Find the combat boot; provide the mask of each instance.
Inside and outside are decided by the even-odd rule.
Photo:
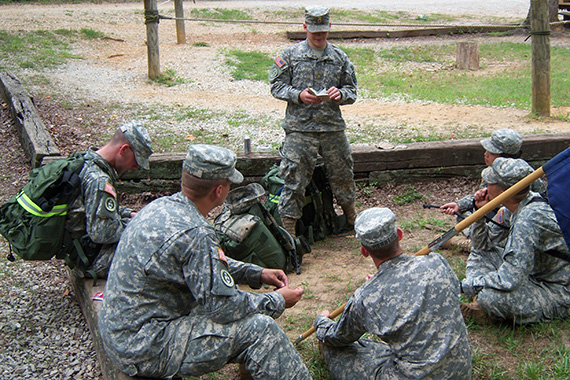
[[[290,234],[292,238],[296,238],[296,227],[297,219],[292,218],[284,216],[280,218],[282,222],[282,227]]]
[[[356,212],[354,204],[349,204],[351,205],[345,205],[341,206],[341,207],[346,218],[349,229],[353,229],[356,217]]]
[[[469,318],[479,323],[483,324],[490,323],[491,319],[487,313],[479,306],[476,300],[472,301],[474,302],[468,303],[460,303],[460,309],[465,320]]]
[[[244,364],[240,364],[239,367],[240,380],[253,380],[253,378],[249,370],[247,370]]]

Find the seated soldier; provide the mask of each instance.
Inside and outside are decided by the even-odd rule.
[[[446,260],[437,253],[415,257],[404,255],[399,243],[402,237],[402,230],[396,227],[396,217],[388,208],[371,208],[360,213],[355,222],[356,236],[360,239],[362,256],[371,258],[378,270],[350,299],[337,323],[328,318],[329,313],[326,309],[318,315],[314,323],[317,338],[322,342],[321,350],[333,379],[415,379],[423,378],[446,379],[470,379],[472,374],[471,353],[467,337],[467,330],[459,309],[459,281]],[[374,335],[381,340],[361,338],[366,333]]]
[[[511,226],[503,248],[499,250],[499,254],[486,255],[485,247],[489,250],[496,250],[486,223],[480,220],[474,223],[472,240],[475,246],[479,247],[478,260],[473,262],[469,257],[466,277],[462,282],[462,292],[468,297],[477,297],[476,302],[461,305],[463,314],[481,320],[491,317],[492,319],[511,320],[518,324],[548,321],[558,318],[566,318],[570,313],[570,262],[557,257],[569,257],[569,252],[553,211],[547,201],[538,194],[530,191],[528,187],[502,203],[512,213]],[[482,172],[482,177],[488,188],[477,195],[476,206],[481,207],[534,171],[532,167],[522,159],[498,158]]]
[[[136,375],[157,378],[190,377],[217,371],[230,362],[243,364],[254,379],[311,379],[308,370],[287,336],[274,319],[280,316],[285,308],[295,305],[303,295],[303,288],[289,288],[287,276],[282,270],[264,269],[256,265],[243,263],[226,257],[219,244],[213,227],[206,218],[210,211],[224,202],[232,184],[241,182],[244,176],[235,169],[236,158],[232,151],[219,147],[206,145],[191,145],[183,163],[181,192],[155,200],[141,210],[123,232],[110,270],[99,320],[99,327],[105,350],[122,371],[132,376]],[[263,283],[274,287],[276,291],[259,294],[240,290],[236,283],[243,283],[259,289]]]
[[[523,141],[521,136],[516,130],[506,128],[497,130],[492,133],[491,137],[481,140],[481,144],[485,150],[484,155],[484,161],[487,166],[491,166],[495,159],[500,157],[511,158],[519,158],[522,154],[521,146]],[[510,225],[510,212],[505,208],[488,213],[489,221],[495,226],[489,226],[494,230],[495,238],[494,243],[503,248]],[[452,215],[459,213],[463,216],[457,218],[459,222],[474,211],[475,203],[474,194],[470,194],[454,202],[447,203],[441,206],[441,212]],[[545,193],[546,189],[545,184],[540,180],[533,182],[532,190],[541,193]],[[462,231],[469,238],[471,234],[471,226]],[[482,181],[478,189],[486,189],[486,183]],[[494,215],[499,212],[498,216]]]

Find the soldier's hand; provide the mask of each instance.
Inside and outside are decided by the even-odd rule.
[[[313,105],[322,103],[322,101],[316,96],[307,88],[300,93],[299,98],[302,103],[311,104]]]
[[[278,289],[277,292],[281,293],[285,300],[285,308],[289,308],[295,305],[301,298],[305,290],[301,287],[294,288],[290,287],[287,287],[289,286]]]
[[[333,86],[326,91],[332,101],[337,101],[341,100],[342,95],[339,89]]]
[[[457,203],[455,202],[449,202],[451,203],[447,203],[441,206],[440,207],[441,212],[449,215],[453,215],[457,212],[459,212],[459,207]]]
[[[286,275],[282,270],[274,269],[263,269],[261,276],[261,283],[273,286],[277,289],[285,287],[289,285],[288,279]]]

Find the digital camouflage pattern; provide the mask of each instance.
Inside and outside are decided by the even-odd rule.
[[[503,250],[499,251],[501,255],[501,263],[497,269],[493,269],[496,265],[496,255],[491,265],[485,262],[478,266],[472,265],[471,271],[462,282],[462,290],[468,298],[477,295],[477,303],[491,316],[498,319],[512,320],[519,324],[539,322],[566,317],[570,314],[570,262],[555,257],[545,252],[551,250],[568,254],[568,250],[553,211],[547,202],[534,200],[540,195],[530,191],[519,205],[511,219],[512,225]]]
[[[125,230],[116,251],[106,286],[103,304],[99,319],[99,327],[106,352],[126,374],[162,378],[196,376],[221,369],[228,361],[245,363],[255,379],[311,379],[309,374],[299,355],[284,332],[273,319],[281,315],[285,307],[284,299],[277,291],[262,294],[240,291],[235,283],[244,283],[259,289],[262,268],[227,258],[219,247],[214,229],[202,215],[192,201],[181,192],[170,196],[157,199],[142,209]]]
[[[236,159],[236,155],[228,149],[216,146],[203,144],[194,144],[189,146],[183,165],[183,169],[190,174],[198,178],[211,180],[222,179],[227,179],[236,184],[243,182],[243,176],[239,171],[235,169]]]
[[[525,161],[521,159],[515,159],[499,157],[493,161],[493,164],[483,170],[481,175],[484,181],[488,184],[499,184],[506,188],[511,187],[528,175],[534,172],[534,169]]]
[[[149,170],[149,156],[153,153],[151,141],[147,131],[141,123],[137,121],[131,121],[121,126],[120,128],[133,150],[137,164],[144,170]]]
[[[357,290],[348,302],[339,320],[335,322],[322,315],[318,316],[315,322],[317,338],[323,343],[322,351],[333,379],[353,380],[370,379],[417,379],[421,378],[465,380],[471,379],[472,371],[471,353],[467,336],[467,330],[459,306],[459,282],[446,260],[438,254],[432,253],[426,256],[412,257],[402,254],[381,264],[376,274]],[[366,332],[374,335],[383,341],[361,338]]]
[[[285,182],[283,191],[280,197],[279,208],[280,215],[296,219],[301,218],[305,197],[305,189],[311,179],[318,153],[323,157],[332,189],[338,203],[345,206],[354,204],[355,186],[353,178],[353,164],[350,145],[344,133],[346,126],[339,106],[354,103],[357,97],[357,81],[354,67],[345,53],[337,47],[327,42],[323,54],[319,56],[305,40],[286,48],[275,60],[269,76],[272,95],[276,98],[287,102],[286,114],[282,124],[286,134],[280,153],[282,159],[280,167],[280,176]],[[325,101],[316,105],[304,104],[299,97],[300,93],[307,88],[313,88],[317,90],[328,89],[334,86],[339,89],[341,96],[340,101]]]
[[[272,95],[276,98],[287,102],[286,115],[282,123],[283,129],[287,132],[295,131],[300,132],[324,132],[343,131],[346,125],[341,113],[340,106],[355,103],[357,96],[357,81],[354,67],[345,52],[328,42],[322,56],[318,57],[306,40],[288,47],[275,60],[269,76]],[[317,90],[328,89],[334,86],[338,88],[342,94],[341,101],[326,101],[316,105],[306,104],[300,101],[299,96],[302,91],[308,88],[313,88]]]
[[[361,244],[372,249],[379,249],[391,243],[398,237],[397,233],[396,218],[395,214],[388,208],[375,207],[363,211],[359,213],[355,221],[355,237],[360,240]]]
[[[472,224],[469,236],[471,240],[471,249],[466,266],[466,277],[474,277],[498,270],[503,261],[502,258],[502,253],[508,237],[511,223],[512,214],[506,207],[501,207],[492,220],[504,227],[502,228],[496,224],[489,222],[482,218]]]
[[[325,6],[319,5],[310,6],[305,9],[305,23],[309,32],[313,33],[324,32],[328,32],[330,29],[330,25],[329,8]]]
[[[491,137],[481,140],[482,146],[489,152],[495,154],[517,155],[521,150],[522,143],[523,141],[521,135],[517,131],[506,128],[497,130],[492,133]]]
[[[339,205],[354,205],[356,188],[353,177],[353,162],[350,145],[344,132],[312,133],[288,132],[279,153],[282,158],[279,169],[279,175],[284,181],[284,186],[279,198],[279,212],[281,216],[286,216],[296,219],[300,219],[302,215],[302,209],[305,204],[305,190],[311,179],[317,161],[318,153],[322,156],[329,182],[334,195]]]
[[[116,245],[127,224],[131,219],[130,215],[133,210],[118,204],[117,193],[115,187],[118,179],[118,175],[114,168],[96,152],[89,149],[85,154],[85,163],[79,175],[81,180],[81,193],[71,205],[66,224],[66,229],[72,237],[80,240],[84,250],[99,250],[97,258],[90,268],[100,277],[105,277],[114,253]]]

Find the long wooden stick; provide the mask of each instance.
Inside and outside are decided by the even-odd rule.
[[[497,207],[510,198],[532,184],[535,181],[545,174],[541,166],[536,170],[509,188],[462,221],[457,224],[451,229],[424,247],[414,254],[416,256],[426,255],[433,251],[437,250],[441,245],[453,237]],[[311,335],[316,331],[313,325],[311,328],[303,333],[296,339],[295,344],[299,343]],[[333,319],[343,313],[346,303],[329,314],[329,318]]]

